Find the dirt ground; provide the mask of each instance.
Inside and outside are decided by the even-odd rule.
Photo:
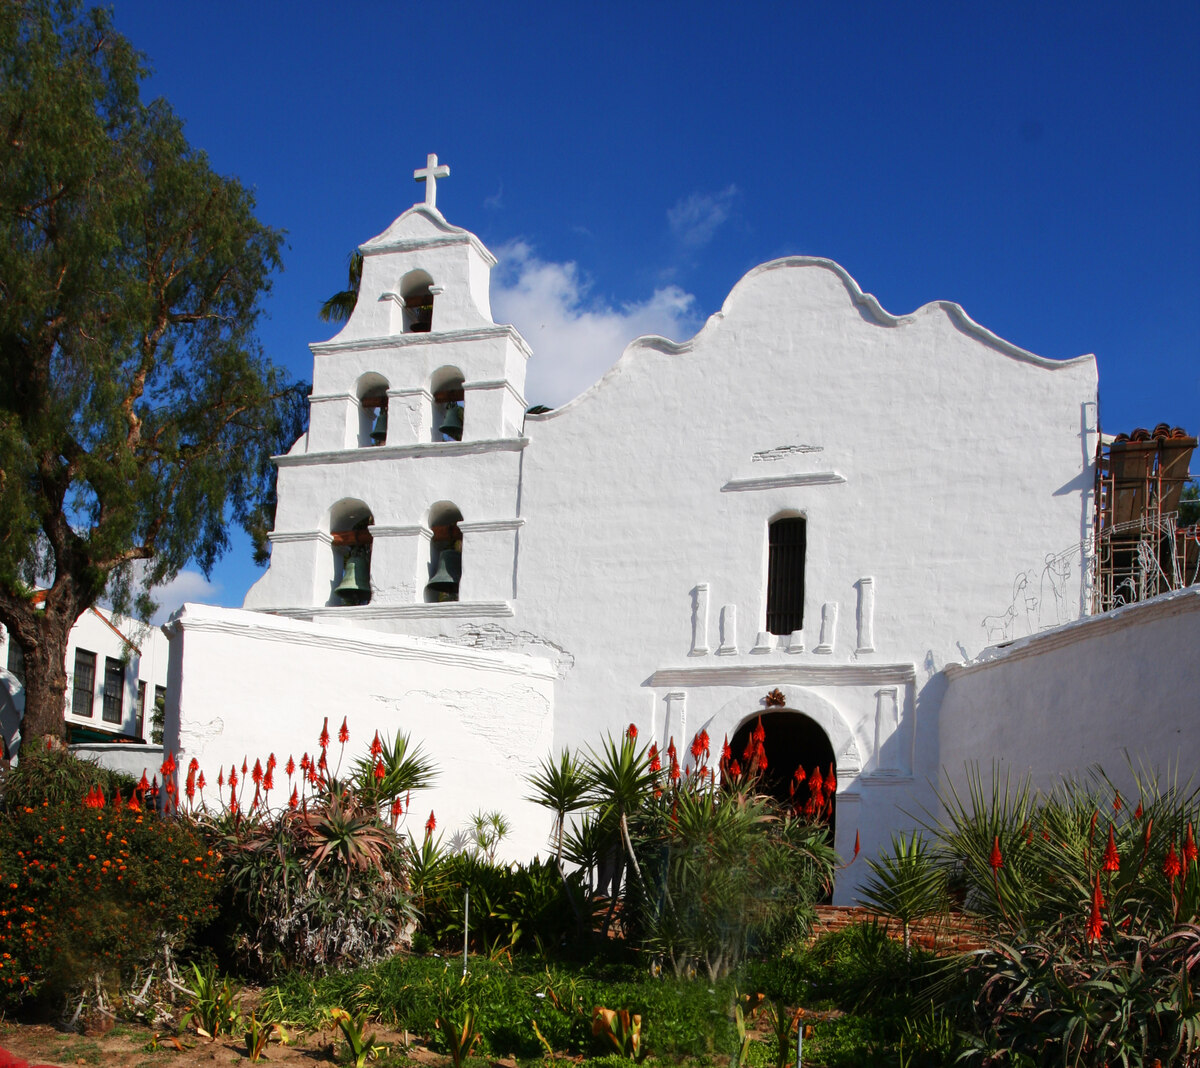
[[[6,1021],[0,1022],[0,1065],[7,1063],[3,1051],[34,1065],[48,1065],[63,1068],[86,1065],[110,1068],[194,1068],[198,1066],[250,1064],[243,1041],[225,1037],[212,1041],[190,1034],[173,1038],[138,1025],[118,1023],[105,1033],[80,1033],[61,1030],[46,1024],[23,1024]],[[297,1036],[287,1047],[273,1041],[259,1063],[268,1068],[303,1065],[309,1068],[327,1064],[344,1063],[344,1042],[326,1032]],[[377,1064],[406,1064],[434,1068],[449,1063],[448,1059],[406,1040],[408,1036],[375,1027],[377,1045],[387,1046],[388,1052]]]

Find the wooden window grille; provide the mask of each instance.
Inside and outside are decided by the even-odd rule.
[[[102,718],[107,723],[121,723],[123,718],[123,704],[125,677],[125,665],[118,659],[107,657],[106,664]]]
[[[72,713],[77,716],[91,718],[93,714],[93,707],[95,683],[96,653],[77,648],[73,676]]]
[[[803,628],[804,576],[806,545],[806,520],[798,517],[777,520],[770,525],[767,594],[767,629],[771,634],[788,635]]]
[[[139,680],[137,686],[137,715],[135,733],[139,738],[144,737],[144,731],[146,707],[147,685],[145,681]]]

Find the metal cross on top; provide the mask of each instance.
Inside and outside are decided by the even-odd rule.
[[[437,179],[448,177],[450,173],[449,165],[438,165],[437,154],[427,154],[427,162],[425,168],[414,170],[414,180],[426,183],[425,196],[425,205],[432,208],[436,208],[436,187]]]

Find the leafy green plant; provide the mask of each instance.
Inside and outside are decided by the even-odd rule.
[[[750,1026],[754,1017],[762,1007],[766,996],[761,993],[743,995],[734,990],[733,1016],[738,1039],[738,1049],[731,1061],[731,1068],[737,1068],[744,1064],[753,1038]]]
[[[867,859],[873,876],[862,889],[860,901],[901,923],[905,955],[911,958],[911,929],[916,920],[948,911],[947,872],[936,863],[931,846],[918,831],[909,836],[892,834],[890,853],[882,854],[878,860]]]
[[[192,1005],[181,1021],[181,1026],[186,1028],[189,1023],[194,1024],[197,1033],[212,1040],[223,1034],[233,1034],[242,1028],[241,999],[241,987],[232,978],[219,976],[215,965],[209,964],[204,968],[192,963],[193,985],[186,991]]]
[[[446,1044],[454,1068],[461,1068],[467,1057],[471,1055],[481,1036],[475,1030],[476,1022],[475,1011],[469,1007],[465,1007],[459,1020],[453,1020],[447,1015],[440,1015],[435,1022]]]
[[[248,1059],[253,1063],[257,1063],[263,1056],[270,1040],[275,1032],[274,1024],[258,1020],[256,1013],[252,1011],[250,1018],[245,1023],[246,1028],[244,1038]]]
[[[368,1014],[364,1012],[354,1016],[342,1008],[333,1008],[330,1012],[330,1017],[343,1034],[354,1068],[363,1068],[369,1056],[376,1054],[378,1049],[375,1044],[376,1034],[366,1035],[366,1029]]]
[[[642,1017],[638,1014],[632,1014],[627,1010],[611,1010],[598,1005],[593,1012],[593,1034],[609,1040],[620,1056],[638,1063],[645,1059],[648,1051],[644,1045],[642,1035]]]

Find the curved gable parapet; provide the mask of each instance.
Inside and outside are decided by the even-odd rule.
[[[694,336],[680,343],[658,335],[647,335],[636,338],[627,345],[614,365],[594,383],[568,402],[550,412],[527,416],[533,422],[549,420],[572,409],[624,374],[643,352],[671,356],[683,356],[700,347],[708,334],[724,321],[735,316],[739,297],[758,280],[774,272],[802,268],[816,268],[827,271],[836,277],[849,297],[851,305],[868,321],[881,327],[895,329],[915,324],[928,315],[940,313],[955,329],[994,350],[1021,362],[1049,370],[1060,370],[1095,362],[1094,355],[1088,354],[1066,359],[1054,359],[1037,355],[1006,340],[974,321],[958,303],[942,300],[932,301],[905,315],[894,315],[885,310],[876,297],[863,291],[854,278],[839,264],[829,258],[795,255],[769,261],[750,270],[731,289],[720,310],[713,314]]]
[[[439,210],[423,204],[417,204],[407,210],[394,220],[386,230],[360,245],[358,250],[365,256],[391,252],[402,252],[437,244],[460,243],[470,244],[491,266],[496,266],[497,259],[472,232],[448,222]]]

